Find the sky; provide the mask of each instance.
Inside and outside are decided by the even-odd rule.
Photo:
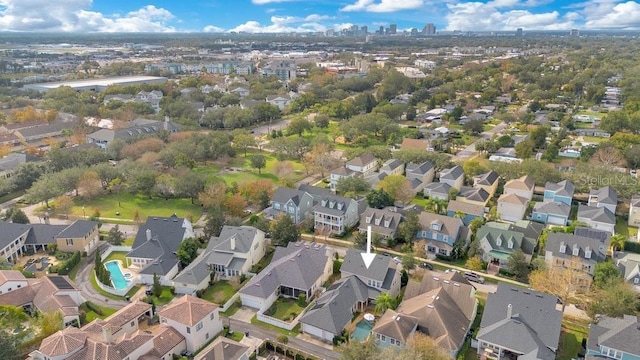
[[[263,33],[325,31],[331,29],[340,30],[352,25],[367,26],[370,32],[380,27],[396,24],[399,31],[415,28],[420,30],[428,23],[434,23],[438,30],[487,31],[543,30],[589,29],[640,30],[640,3],[636,1],[614,0],[0,0],[0,31],[63,32],[236,32]]]

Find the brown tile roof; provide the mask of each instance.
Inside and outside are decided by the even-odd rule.
[[[504,194],[499,197],[498,202],[498,203],[503,202],[518,205],[523,205],[527,204],[528,200],[528,199],[525,198],[512,193],[510,194]]]
[[[21,280],[26,281],[26,277],[19,271],[15,270],[1,270],[0,273],[0,286],[8,281],[19,281]]]
[[[209,302],[189,295],[185,295],[170,304],[159,312],[159,316],[168,318],[177,322],[190,326],[194,326],[211,313],[218,308],[218,305]]]
[[[106,343],[102,341],[96,341],[92,339],[87,342],[87,346],[80,351],[65,359],[67,360],[121,360],[127,358],[127,356],[149,342],[153,339],[153,335],[151,334],[140,331],[136,331],[126,336],[119,343]]]
[[[224,337],[219,337],[196,356],[194,360],[235,360],[240,359],[240,357],[248,352],[250,348],[237,342]]]
[[[364,154],[360,156],[350,160],[347,163],[347,165],[360,166],[364,166],[373,162],[377,161],[377,158],[371,154]]]
[[[505,189],[524,190],[531,190],[535,187],[535,182],[533,178],[527,175],[525,175],[520,178],[516,179],[513,179],[507,182],[504,186]]]
[[[154,349],[147,355],[157,356],[163,358],[171,350],[180,344],[180,343],[185,341],[185,337],[172,327],[160,327],[159,331],[154,333]]]
[[[35,295],[35,290],[30,286],[26,286],[0,295],[0,304],[7,305],[20,306],[31,303]]]
[[[87,338],[87,334],[83,331],[74,327],[68,327],[44,339],[39,347],[39,351],[46,356],[51,357],[57,357],[63,355],[69,354],[85,346],[85,342]]]
[[[104,320],[110,326],[118,329],[129,322],[141,316],[153,308],[150,304],[140,301],[135,301],[121,309],[117,312],[111,315]]]
[[[455,212],[460,211],[466,214],[481,216],[484,214],[484,208],[482,205],[467,203],[461,201],[455,200],[451,200],[448,204],[447,210]]]

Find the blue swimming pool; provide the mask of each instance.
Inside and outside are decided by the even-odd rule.
[[[113,260],[115,261],[110,261],[104,264],[104,265],[109,272],[114,288],[118,290],[124,289],[127,287],[128,283],[123,274],[120,268],[120,266],[117,260]]]
[[[366,340],[372,331],[373,325],[372,323],[368,321],[363,319],[356,325],[355,330],[351,333],[351,338],[362,342]]]

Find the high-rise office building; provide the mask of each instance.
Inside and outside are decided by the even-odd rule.
[[[393,35],[397,33],[397,25],[395,24],[390,24],[389,29],[389,34]]]
[[[361,34],[366,36],[368,33],[368,26],[364,25],[366,26],[362,26],[360,29]]]
[[[385,31],[384,26],[380,26],[378,32],[380,35],[384,35],[385,33]]]
[[[435,35],[436,33],[436,27],[433,23],[429,23],[427,24],[426,24],[422,31],[423,34],[428,35]]]
[[[521,28],[517,28],[516,33],[516,37],[522,37],[523,35],[523,29]]]
[[[579,30],[577,29],[571,29],[570,34],[570,36],[574,36],[575,37],[580,36]]]

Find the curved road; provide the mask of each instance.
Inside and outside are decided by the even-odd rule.
[[[491,129],[487,131],[482,132],[480,138],[475,141],[469,145],[452,157],[452,161],[463,161],[468,159],[474,156],[476,152],[475,146],[478,141],[486,141],[491,140],[492,136],[499,133],[507,127],[507,125],[505,122],[501,122],[495,126]]]

